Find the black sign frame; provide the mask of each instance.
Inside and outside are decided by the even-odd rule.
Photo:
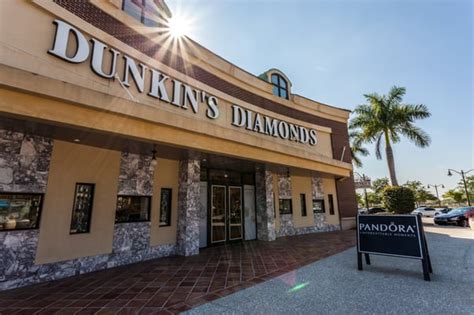
[[[426,239],[421,218],[421,215],[361,215],[357,214],[357,254],[358,270],[363,270],[362,253],[365,257],[365,261],[367,265],[371,265],[369,254],[386,256],[407,258],[421,260],[422,264],[424,279],[426,281],[430,281],[430,273],[433,273],[431,262]],[[380,245],[380,239],[377,239],[376,232],[374,236],[367,236],[361,237],[361,231],[360,218],[370,218],[370,222],[378,219],[382,219],[378,221],[392,221],[391,224],[395,221],[399,220],[404,221],[408,221],[413,220],[413,229],[417,240],[412,240],[413,244],[417,242],[418,247],[413,253],[413,246],[411,249],[411,253],[399,254],[390,253],[390,251],[378,249],[367,250],[368,246],[370,249],[370,244],[364,244],[364,242],[370,243],[366,238],[370,238],[378,244],[375,245]],[[392,240],[389,245],[394,245]],[[400,250],[399,246],[396,250]],[[402,241],[406,242],[408,241],[404,240]],[[392,237],[396,238],[397,236]]]

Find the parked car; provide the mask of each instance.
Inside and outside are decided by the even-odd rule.
[[[448,212],[452,210],[452,208],[445,207],[447,208],[435,208],[435,216],[442,214],[448,213]]]
[[[366,208],[359,208],[358,211],[359,214],[367,214],[368,213]]]
[[[436,212],[436,209],[431,207],[419,207],[411,212],[411,214],[420,214],[424,217],[434,217]]]
[[[374,208],[369,208],[368,212],[366,213],[370,214],[374,214],[382,212],[383,212],[387,211],[383,208],[379,207],[372,207]]]
[[[450,211],[448,213],[439,215],[434,218],[434,223],[440,225],[446,225],[451,224],[465,227],[469,227],[469,222],[468,217],[474,214],[474,207],[460,207],[462,208],[457,208]]]

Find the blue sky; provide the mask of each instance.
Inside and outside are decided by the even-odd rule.
[[[460,176],[446,177],[447,168],[464,169],[474,168],[474,160],[473,37],[473,2],[469,0],[428,1],[424,0],[358,1],[349,0],[323,1],[221,1],[167,0],[173,13],[188,16],[191,22],[190,37],[227,60],[256,75],[274,67],[278,68],[288,75],[293,84],[293,92],[327,104],[350,109],[364,102],[363,94],[373,92],[386,93],[393,84],[407,87],[405,102],[426,104],[433,116],[417,124],[432,136],[432,146],[422,150],[406,140],[394,146],[398,177],[400,184],[410,180],[420,180],[426,184],[444,184],[448,189],[456,185]],[[364,168],[357,170],[375,178],[388,176],[385,159],[376,161],[372,145],[367,145],[372,154],[363,160]]]

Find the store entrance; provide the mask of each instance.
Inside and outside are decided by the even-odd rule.
[[[201,208],[207,208],[206,217],[201,217],[200,226],[200,247],[212,246],[230,242],[236,242],[246,240],[255,239],[256,235],[254,183],[254,175],[231,171],[208,169],[205,176],[202,176],[201,189]],[[207,193],[203,191],[204,186]]]
[[[211,185],[211,207],[210,220],[211,244],[221,243],[221,242],[242,240],[243,231],[242,216],[242,186],[215,185]]]

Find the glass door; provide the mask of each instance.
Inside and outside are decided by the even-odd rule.
[[[228,191],[229,189],[229,207],[228,220],[229,230],[228,228],[229,234],[229,240],[237,240],[242,239],[242,188],[239,186],[229,186]]]
[[[226,186],[222,185],[212,185],[211,190],[211,243],[217,243],[226,241],[226,191]]]

